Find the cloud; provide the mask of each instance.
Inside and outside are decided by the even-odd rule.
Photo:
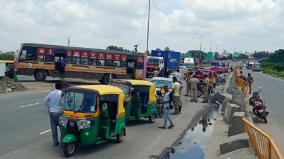
[[[145,51],[146,45],[147,11],[148,1],[140,0],[98,0],[94,1],[88,0],[45,0],[41,1],[31,0],[12,0],[10,1],[0,0],[0,4],[1,8],[0,13],[0,50],[13,50],[17,48],[21,42],[33,42],[63,45],[67,43],[67,37],[71,37],[71,45],[78,46],[104,48],[109,45],[120,45],[132,49],[134,44],[139,44],[140,51]],[[151,49],[168,47],[181,51],[186,51],[192,49],[198,49],[200,38],[196,33],[203,33],[210,32],[210,36],[205,36],[203,44],[205,49],[209,49],[210,41],[213,41],[213,45],[218,44],[219,51],[224,49],[231,50],[235,45],[240,51],[269,50],[273,50],[283,47],[282,43],[284,35],[280,34],[283,30],[284,26],[284,2],[279,0],[185,0],[152,0],[150,27],[150,41],[149,45]]]

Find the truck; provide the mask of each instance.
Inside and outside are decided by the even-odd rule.
[[[180,52],[172,51],[168,50],[164,51],[158,50],[152,50],[151,52],[151,56],[158,57],[162,57],[164,61],[164,66],[162,70],[161,69],[163,77],[164,76],[168,76],[170,71],[177,70],[179,69],[181,54]]]
[[[153,77],[153,74],[154,70],[159,70],[159,71],[163,69],[164,67],[164,61],[163,57],[149,56],[147,56],[147,60],[146,67],[147,71],[146,72],[146,77],[149,78]]]
[[[184,64],[182,64],[188,68],[186,69],[193,69],[195,67],[194,58],[193,58],[187,57],[189,58],[184,58]]]

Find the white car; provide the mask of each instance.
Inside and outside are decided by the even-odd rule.
[[[154,83],[156,87],[156,91],[159,90],[166,85],[168,86],[169,90],[170,91],[171,91],[173,86],[173,82],[172,78],[157,77],[153,77],[150,81]]]

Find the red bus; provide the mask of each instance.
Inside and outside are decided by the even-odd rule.
[[[95,79],[99,80],[105,84],[109,83],[111,78],[122,78],[143,79],[145,72],[145,66],[144,61],[146,58],[145,54],[141,53],[126,52],[114,51],[99,49],[86,48],[78,47],[69,47],[65,46],[41,44],[29,43],[22,43],[18,55],[15,59],[15,65],[16,71],[18,75],[23,75],[34,76],[35,80],[40,81],[45,81],[47,76],[55,77],[72,78]]]

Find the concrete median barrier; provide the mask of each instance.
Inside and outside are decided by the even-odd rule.
[[[226,137],[223,142],[223,143],[220,144],[220,154],[224,154],[234,151],[238,149],[244,148],[248,148],[249,146],[248,139],[248,135],[245,133],[241,133],[243,134],[235,135],[230,137]]]
[[[241,110],[240,106],[237,105],[232,103],[227,103],[223,116],[224,116],[224,121],[228,124],[232,123],[231,122],[231,118],[232,120],[233,115],[235,112],[239,112]]]
[[[245,130],[242,119],[245,115],[245,113],[243,112],[235,112],[233,115],[230,126],[229,127],[228,136],[231,136],[236,135],[242,133],[246,132],[245,131]]]

